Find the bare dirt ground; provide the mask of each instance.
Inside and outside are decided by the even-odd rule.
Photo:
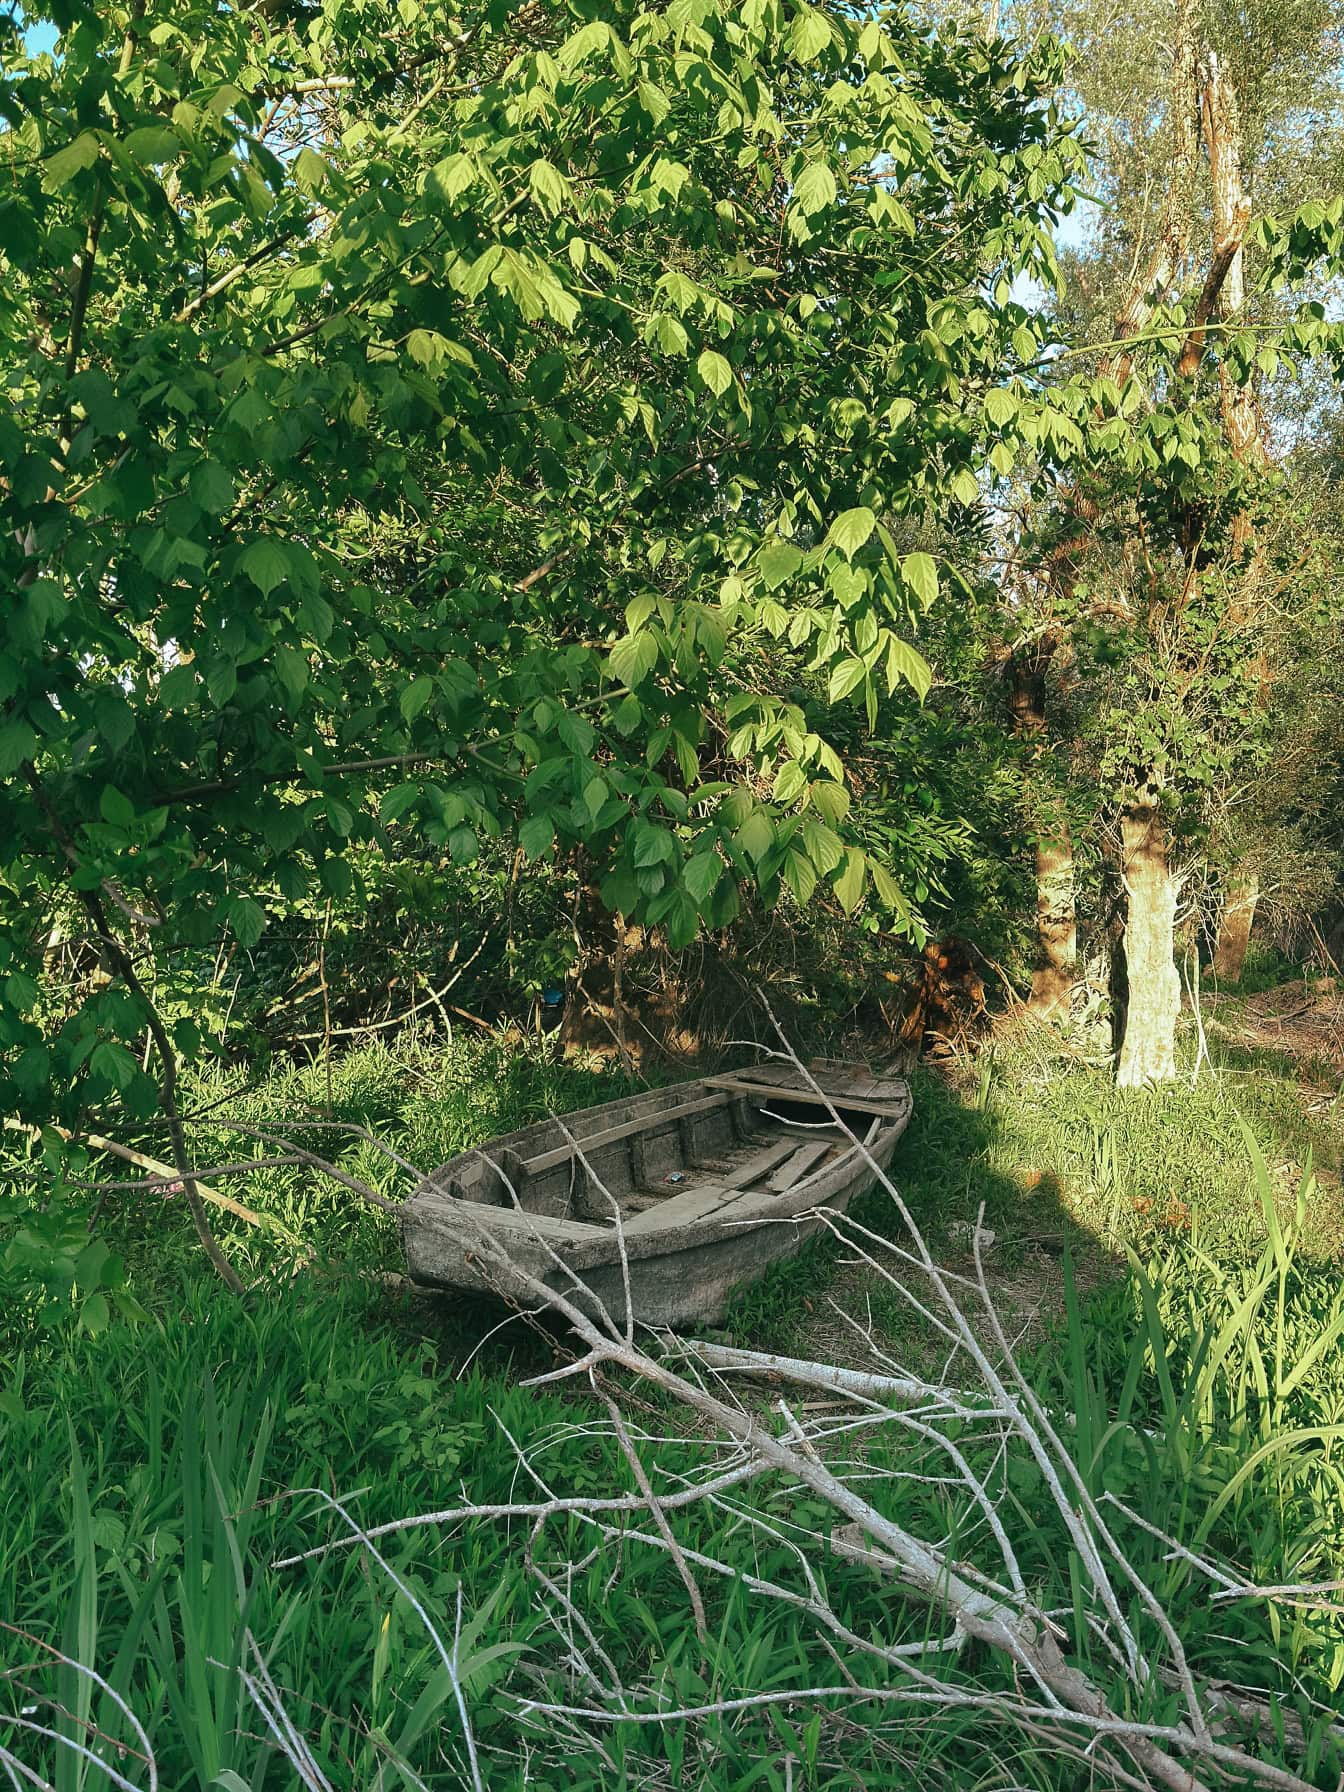
[[[1298,1102],[1315,1129],[1324,1123],[1331,1131],[1344,1077],[1344,987],[1330,979],[1300,979],[1254,995],[1205,994],[1201,1007],[1208,1038],[1242,1053],[1272,1053],[1283,1062],[1277,1073],[1295,1084]],[[902,1367],[936,1377],[948,1349],[870,1264],[843,1256],[832,1277],[807,1299],[800,1354],[853,1368]],[[985,1277],[1003,1330],[1016,1351],[1039,1345],[1059,1326],[1065,1314],[1062,1235],[1035,1236],[1030,1206],[1024,1204],[1022,1233],[1011,1227],[981,1253]],[[1082,1296],[1123,1271],[1124,1264],[1081,1229],[1073,1237],[1075,1279]],[[942,1239],[936,1253],[940,1265],[959,1278],[968,1313],[974,1316],[980,1304],[972,1286],[977,1272],[967,1225]],[[1328,1162],[1337,1152],[1318,1150],[1313,1165],[1318,1198],[1344,1226],[1339,1166]],[[1285,1159],[1270,1161],[1270,1174],[1289,1212],[1305,1165]],[[927,1299],[926,1283],[918,1270],[908,1266],[899,1277],[912,1292]],[[1035,1172],[1022,1171],[1024,1194]],[[965,1082],[971,1073],[962,1064],[958,1082]],[[1320,1242],[1330,1228],[1318,1219]]]
[[[1297,980],[1245,998],[1226,994],[1205,995],[1203,1002],[1206,1028],[1236,1046],[1282,1053],[1294,1059],[1304,1071],[1344,1068],[1344,989],[1332,979]]]
[[[832,1279],[810,1301],[799,1355],[849,1368],[911,1372],[955,1384],[962,1378],[951,1347],[864,1261],[843,1258]],[[1035,1243],[1003,1251],[997,1244],[981,1254],[985,1276],[1003,1331],[1014,1351],[1027,1350],[1040,1343],[1064,1313],[1061,1258]],[[973,1284],[977,1272],[970,1248],[938,1251],[939,1267],[960,1279],[954,1284],[968,1317],[977,1322],[982,1341],[988,1343],[993,1333]],[[942,1311],[920,1272],[907,1268],[901,1279],[935,1314]],[[1103,1272],[1098,1264],[1077,1277],[1083,1283],[1100,1279]]]

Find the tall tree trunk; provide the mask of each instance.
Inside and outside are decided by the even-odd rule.
[[[1174,929],[1178,881],[1171,871],[1168,836],[1155,804],[1140,804],[1125,812],[1121,820],[1123,878],[1128,903],[1124,942],[1128,998],[1116,1080],[1122,1088],[1172,1080],[1176,1076],[1175,1038],[1180,1006],[1180,983],[1174,955]]]
[[[1036,845],[1036,958],[1027,1006],[1037,1014],[1067,1016],[1077,978],[1077,934],[1072,841],[1066,822],[1061,820],[1060,832],[1052,836],[1039,836]]]
[[[1028,772],[1024,791],[1028,825],[1035,836],[1035,952],[1028,1008],[1043,1017],[1067,1012],[1076,981],[1077,933],[1072,841],[1065,805],[1056,791],[1041,789],[1041,779]],[[1010,700],[1015,734],[1025,741],[1038,764],[1043,761],[1046,742],[1046,672],[1055,646],[1049,638],[1034,644],[1033,652],[1016,656],[1012,663]]]
[[[1213,973],[1222,982],[1239,982],[1243,971],[1259,895],[1259,879],[1253,872],[1228,880],[1218,927],[1213,958]]]

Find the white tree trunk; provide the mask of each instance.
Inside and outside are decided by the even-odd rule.
[[[1154,807],[1140,806],[1126,812],[1122,819],[1123,876],[1128,901],[1124,945],[1129,998],[1117,1073],[1118,1085],[1131,1088],[1175,1079],[1175,1037],[1180,1008],[1180,982],[1174,955],[1174,930],[1178,883],[1170,868],[1168,836]]]

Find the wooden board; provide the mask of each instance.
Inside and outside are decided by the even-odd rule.
[[[909,1107],[908,1096],[904,1090],[893,1090],[892,1096],[885,1101],[856,1096],[846,1091],[832,1091],[821,1095],[792,1086],[753,1082],[737,1076],[716,1076],[704,1079],[710,1086],[761,1100],[781,1100],[827,1109],[867,1113],[893,1119],[905,1118]]]
[[[707,1217],[725,1204],[726,1192],[722,1186],[707,1186],[700,1184],[636,1215],[624,1222],[625,1234],[635,1236],[668,1227],[686,1225]]]
[[[767,1187],[774,1195],[782,1194],[802,1180],[831,1148],[831,1141],[806,1143],[794,1150],[769,1179]]]
[[[604,1238],[612,1229],[562,1217],[536,1213],[511,1207],[501,1207],[466,1201],[456,1202],[446,1210],[450,1219],[459,1213],[462,1217],[464,1234],[469,1238],[470,1222],[475,1222],[485,1230],[499,1234],[531,1234],[552,1243]]]
[[[751,1190],[739,1194],[719,1208],[713,1216],[716,1222],[726,1223],[771,1218],[783,1218],[786,1222],[797,1217],[786,1212],[782,1217],[777,1196],[773,1194],[756,1190]]]
[[[725,1093],[718,1093],[680,1107],[660,1109],[640,1117],[586,1137],[575,1135],[577,1145],[586,1156],[600,1148],[639,1133],[656,1131],[715,1108],[726,1106],[732,1097]],[[526,1172],[537,1175],[569,1161],[575,1154],[573,1148],[566,1144],[524,1161]]]
[[[783,1162],[796,1149],[794,1140],[788,1139],[755,1152],[748,1161],[725,1175],[716,1179],[723,1188],[735,1190],[749,1187]]]

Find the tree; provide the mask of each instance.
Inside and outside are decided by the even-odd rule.
[[[621,4],[590,18],[550,1],[433,6],[176,8],[138,0],[129,7],[64,7],[58,56],[14,56],[0,92],[13,174],[0,213],[6,279],[0,333],[10,414],[0,425],[3,578],[12,592],[0,661],[2,1059],[5,1104],[71,1124],[113,1098],[142,1116],[159,1103],[204,1237],[174,1095],[177,1061],[201,1051],[201,968],[224,936],[246,951],[285,904],[351,890],[347,843],[407,836],[468,860],[483,837],[511,829],[532,856],[578,841],[598,860],[606,901],[681,938],[732,919],[740,881],[805,897],[823,880],[847,907],[901,897],[892,869],[847,833],[843,764],[792,702],[752,680],[758,641],[780,641],[840,700],[875,708],[879,688],[927,677],[905,635],[939,588],[936,562],[892,534],[898,520],[972,495],[981,459],[1024,405],[992,403],[1010,372],[1040,356],[1040,331],[1010,291],[1017,273],[1052,273],[1050,229],[1080,158],[1049,99],[1056,62],[925,28],[902,11],[688,0],[662,12]],[[54,911],[73,903],[97,971],[73,989],[46,975],[42,951]],[[725,744],[739,775],[705,780],[700,767]]]
[[[1127,918],[1118,1075],[1128,1085],[1171,1077],[1181,990],[1173,950],[1178,891],[1232,790],[1252,774],[1266,747],[1267,648],[1277,637],[1265,600],[1281,589],[1288,562],[1265,536],[1282,510],[1260,423],[1265,394],[1287,354],[1330,347],[1322,312],[1309,308],[1320,277],[1296,251],[1286,293],[1262,254],[1248,305],[1245,273],[1254,187],[1304,195],[1330,161],[1295,171],[1280,146],[1301,105],[1325,113],[1334,78],[1327,70],[1293,82],[1333,25],[1328,8],[1288,9],[1270,23],[1187,0],[1160,12],[1160,36],[1134,36],[1127,55],[1091,36],[1091,17],[1055,15],[1082,40],[1072,79],[1103,148],[1102,185],[1111,203],[1092,250],[1068,262],[1069,289],[1058,319],[1070,387],[1086,339],[1095,339],[1097,381],[1072,466],[1042,464],[1032,494],[1036,511],[1022,557],[1033,572],[1015,654],[1037,688],[1036,733],[1044,728],[1045,671],[1065,665],[1086,719],[1071,754],[1105,826]],[[1044,898],[1037,905],[1046,923],[1070,907]]]

